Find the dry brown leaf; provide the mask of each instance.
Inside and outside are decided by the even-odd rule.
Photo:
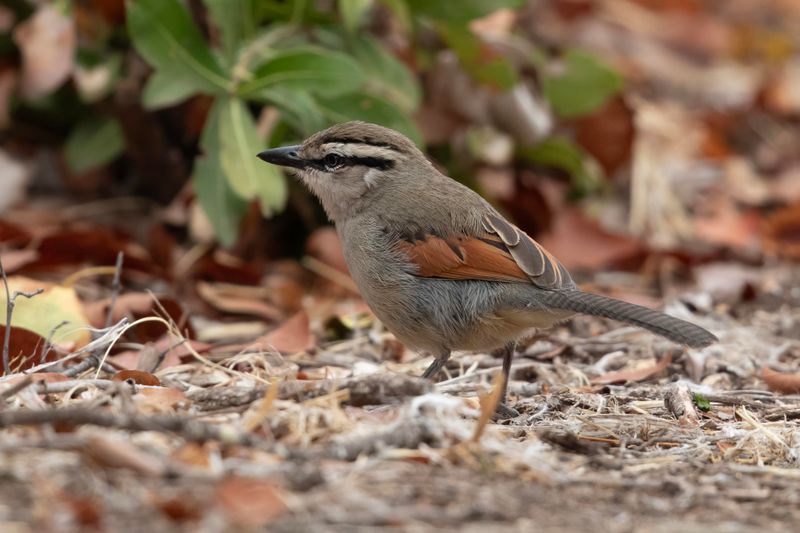
[[[18,26],[14,33],[14,39],[20,50],[22,57],[22,71],[20,89],[21,94],[28,99],[35,99],[43,97],[57,88],[68,79],[74,68],[76,54],[77,38],[75,24],[71,17],[64,14],[63,10],[48,4],[43,4],[32,16]]]
[[[759,212],[753,209],[747,210],[741,210],[737,207],[727,198],[718,198],[714,204],[708,206],[713,210],[706,216],[694,218],[694,228],[696,237],[711,243],[734,248],[746,248],[758,244],[761,221],[761,216]]]
[[[559,210],[553,223],[552,231],[543,235],[537,240],[569,269],[596,269],[608,266],[620,266],[639,262],[645,252],[643,244],[634,237],[612,233],[604,229],[595,221],[589,218],[578,209],[566,207]]]
[[[9,349],[9,361],[11,372],[18,372],[32,367],[40,363],[39,356],[41,351],[45,345],[46,340],[39,335],[29,330],[19,327],[11,327]],[[4,339],[6,327],[0,324],[0,350],[2,350],[2,340]]]
[[[764,226],[763,236],[764,242],[764,248],[767,253],[774,256],[783,257],[793,259],[800,259],[800,204],[775,212],[768,218]]]
[[[162,315],[162,307],[168,316],[164,318],[173,322],[182,330],[189,328],[189,337],[193,336],[193,332],[186,322],[183,308],[177,300],[163,295],[156,295],[157,305],[150,293],[139,292],[122,294],[116,299],[112,315],[112,323],[116,323],[126,316],[131,322],[149,316]],[[165,324],[154,322],[146,322],[129,329],[126,335],[140,343],[155,342],[163,338],[165,333]],[[92,325],[96,327],[104,327],[111,298],[101,300],[84,304],[84,309]]]
[[[279,309],[272,305],[260,299],[242,297],[237,291],[226,290],[226,286],[221,284],[217,284],[199,281],[196,286],[197,291],[203,300],[217,309],[224,312],[256,316],[268,321],[276,321],[281,319],[283,315]]]
[[[174,337],[170,335],[164,335],[160,339],[153,343],[146,345],[157,351],[159,356],[162,352],[167,351],[167,352],[157,369],[167,368],[181,364],[189,360],[193,360],[193,357],[187,345],[189,345],[196,351],[202,354],[210,349],[211,345],[200,341],[192,340],[187,340],[183,343],[176,345],[176,341]],[[148,370],[139,366],[143,364],[142,357],[142,350],[125,350],[110,357],[108,361],[118,368],[125,369],[129,369]],[[156,369],[150,369],[152,372]]]
[[[211,461],[209,454],[208,445],[194,442],[190,442],[177,449],[171,456],[171,458],[185,464],[202,469],[210,469]]]
[[[306,242],[306,253],[329,266],[334,268],[345,274],[349,274],[342,250],[341,242],[335,229],[331,227],[322,227],[315,230],[308,238]]]
[[[188,497],[175,497],[166,499],[153,501],[153,505],[157,508],[172,521],[179,523],[193,521],[201,519],[203,510],[199,503]]]
[[[776,392],[783,394],[796,394],[800,393],[800,373],[786,373],[778,372],[769,368],[763,367],[761,375],[762,379],[770,390]]]
[[[645,380],[657,374],[665,369],[672,361],[672,354],[668,352],[653,366],[645,368],[617,371],[606,373],[591,379],[591,383],[604,384],[608,384],[632,382],[636,382]]]
[[[142,412],[151,413],[169,412],[186,400],[186,396],[184,392],[178,389],[167,387],[159,388],[141,388],[134,397],[135,402]]]
[[[137,384],[151,386],[160,386],[161,384],[160,380],[154,375],[150,373],[137,370],[121,370],[112,377],[112,381],[131,381]]]
[[[633,120],[633,112],[622,97],[615,97],[598,110],[588,115],[583,116],[576,120],[576,140],[582,146],[594,157],[603,168],[607,176],[611,177],[630,160],[635,132]]]
[[[216,492],[216,499],[231,520],[243,527],[262,527],[276,519],[287,511],[288,509],[274,485],[260,480],[237,477],[230,477],[219,483]]]
[[[308,315],[304,311],[300,311],[276,329],[256,339],[253,343],[263,349],[273,349],[285,353],[295,353],[307,350],[314,346],[314,340],[311,334]]]

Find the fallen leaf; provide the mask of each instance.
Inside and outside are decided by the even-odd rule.
[[[174,299],[163,295],[154,295],[160,305],[157,305],[150,293],[126,293],[121,295],[116,299],[112,315],[112,323],[116,323],[126,316],[131,322],[146,317],[163,315],[162,308],[167,314],[164,318],[173,322],[183,331],[188,329],[189,337],[193,336],[194,332],[185,319],[185,314],[181,304]],[[146,322],[129,329],[126,333],[127,338],[132,338],[141,343],[154,342],[162,338],[166,329],[163,323],[156,322]],[[101,300],[84,304],[85,313],[94,327],[104,327],[111,298]]]
[[[260,480],[237,477],[229,477],[218,484],[216,491],[216,500],[232,521],[243,527],[262,527],[276,519],[287,511],[288,509],[274,485]]]
[[[263,349],[273,349],[283,353],[295,353],[307,350],[314,346],[314,340],[311,334],[308,315],[304,311],[300,311],[292,317],[287,320],[276,329],[258,338],[248,346],[257,346]]]
[[[42,293],[31,298],[17,297],[12,317],[12,325],[29,330],[45,338],[51,338],[52,342],[59,344],[74,342],[77,347],[82,347],[90,341],[89,323],[74,289],[19,276],[8,277],[10,291],[31,292],[44,288]],[[6,323],[6,305],[0,305],[0,323]],[[5,290],[0,284],[0,302],[4,302],[6,298]],[[63,321],[68,323],[55,330]]]
[[[632,382],[636,382],[645,380],[657,374],[665,369],[672,361],[672,353],[667,353],[654,365],[646,368],[634,369],[610,372],[601,375],[591,379],[591,383],[604,384],[608,384]]]
[[[738,249],[751,247],[758,244],[762,216],[756,209],[740,210],[730,202],[719,198],[712,207],[712,211],[705,216],[699,216],[694,219],[694,229],[696,237],[711,243]]]
[[[212,282],[224,282],[248,285],[259,285],[262,275],[262,269],[253,264],[220,251],[205,255],[192,266],[191,275],[197,279]]]
[[[582,116],[575,121],[576,129],[576,141],[599,162],[608,177],[613,177],[617,171],[630,161],[635,132],[633,120],[633,112],[622,97],[617,96],[611,99],[602,107],[588,115]]]
[[[20,250],[7,250],[2,253],[2,264],[7,274],[13,273],[36,261],[39,256],[37,250],[25,249]]]
[[[800,203],[795,206],[780,210],[770,215],[765,222],[763,232],[764,251],[773,256],[783,257],[791,259],[800,259]]]
[[[134,397],[134,401],[142,412],[151,413],[160,413],[172,411],[180,404],[186,401],[186,396],[184,392],[178,389],[167,387],[162,387],[158,388],[141,388]]]
[[[243,297],[236,292],[230,290],[226,290],[226,286],[222,284],[216,284],[200,281],[196,284],[196,290],[202,299],[215,308],[223,312],[256,316],[268,321],[277,321],[284,316],[279,309],[261,299]]]
[[[635,238],[627,235],[615,234],[604,229],[595,221],[588,217],[576,208],[564,207],[556,214],[551,231],[537,239],[547,250],[561,261],[567,269],[587,269],[592,270],[612,266],[619,267],[636,265],[644,258],[645,252],[643,244]]]
[[[184,343],[176,345],[176,341],[174,337],[170,335],[163,335],[160,339],[148,345],[159,353],[167,351],[161,364],[157,367],[160,369],[171,367],[193,360],[193,356],[187,345],[188,344],[196,351],[201,354],[208,351],[212,345],[200,341],[187,339]],[[118,368],[127,369],[140,369],[141,357],[141,350],[125,350],[110,357],[109,361]]]
[[[349,271],[345,261],[341,246],[341,242],[335,229],[327,226],[316,229],[308,238],[306,242],[306,253],[323,263],[338,270],[343,273],[349,275]]]
[[[40,352],[44,347],[46,343],[46,339],[36,333],[24,328],[11,326],[11,330],[9,346],[9,363],[11,372],[17,372],[28,369],[35,366],[41,362],[55,360],[53,352],[48,352],[48,356],[42,361]],[[6,327],[0,324],[0,354],[2,351],[2,344],[5,337]],[[0,361],[0,368],[2,364]]]
[[[63,493],[61,496],[62,501],[70,510],[74,521],[87,529],[99,530],[102,523],[102,502],[99,498],[85,497],[79,497],[72,494]]]
[[[160,270],[153,263],[146,250],[126,237],[115,233],[107,229],[95,227],[77,226],[73,228],[47,233],[36,248],[40,255],[39,259],[27,268],[30,270],[51,270],[54,266],[91,264],[98,265],[114,265],[118,252],[123,251],[125,255],[124,262],[124,270],[135,270],[141,272],[159,274]]]
[[[762,379],[770,390],[776,392],[783,394],[796,394],[800,393],[800,373],[786,373],[778,372],[764,366],[761,375]]]
[[[161,384],[160,380],[154,375],[150,373],[137,370],[121,370],[112,377],[112,381],[131,381],[136,384],[152,386],[160,386]]]
[[[0,242],[9,245],[21,247],[28,245],[32,238],[29,232],[25,228],[21,226],[0,218]]]
[[[22,57],[22,67],[20,89],[21,94],[28,99],[38,99],[52,92],[68,79],[73,70],[75,63],[77,40],[75,24],[72,18],[64,14],[64,9],[48,4],[43,4],[32,16],[17,26],[14,32],[14,39],[18,46]]]
[[[210,469],[211,461],[209,454],[208,445],[195,442],[190,442],[185,444],[172,453],[171,458],[187,465],[203,469]]]
[[[168,499],[155,501],[153,505],[157,508],[172,521],[180,523],[190,521],[195,521],[201,518],[203,510],[201,506],[197,502],[187,498],[174,497]]]

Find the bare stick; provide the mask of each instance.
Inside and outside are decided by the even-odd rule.
[[[117,255],[114,276],[112,283],[110,304],[107,313],[105,325],[105,328],[109,328],[112,324],[113,318],[113,310],[121,288],[121,274],[124,256],[124,251],[119,251]]]
[[[10,347],[11,321],[16,299],[17,297],[22,296],[29,299],[43,292],[43,289],[37,289],[36,291],[28,292],[15,291],[12,295],[10,292],[7,276],[0,259],[0,275],[4,283],[6,298],[6,321],[3,345],[2,357],[3,361],[3,371],[4,375],[10,373],[10,359],[9,355]]]
[[[330,379],[302,381],[284,381],[279,384],[279,398],[292,400],[300,402],[342,389],[349,389],[349,397],[343,403],[356,406],[396,403],[408,397],[421,395],[430,392],[433,387],[429,380],[400,374],[373,374],[369,375],[337,380]],[[208,411],[249,404],[264,396],[266,388],[261,386],[252,388],[232,387],[205,389],[190,393],[189,396],[200,410]]]
[[[360,455],[371,455],[387,449],[416,449],[422,444],[427,444],[434,447],[441,447],[440,438],[425,419],[402,419],[393,424],[368,435],[333,439],[331,443],[307,450],[290,451],[289,457],[296,460],[305,460],[327,458],[350,461],[355,461]]]
[[[11,398],[29,386],[33,384],[33,379],[31,376],[27,376],[21,380],[17,383],[12,385],[6,389],[0,392],[0,405],[2,405],[7,399]]]
[[[84,424],[135,431],[153,431],[174,433],[188,440],[195,441],[217,440],[227,444],[236,444],[264,448],[268,444],[261,438],[253,435],[240,433],[230,426],[225,425],[217,427],[191,418],[169,415],[155,415],[151,416],[120,414],[81,407],[67,407],[69,408],[34,410],[21,410],[0,412],[0,429],[20,425],[40,425],[56,423],[62,423],[78,425]]]

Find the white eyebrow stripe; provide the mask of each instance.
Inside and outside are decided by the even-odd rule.
[[[326,143],[320,146],[323,152],[334,151],[339,154],[346,157],[356,157],[375,158],[387,160],[393,160],[397,158],[398,154],[395,150],[366,144],[352,143]]]

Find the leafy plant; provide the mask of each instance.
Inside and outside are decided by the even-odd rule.
[[[363,27],[379,4],[389,10],[411,40],[413,57],[421,72],[431,68],[431,47],[447,46],[457,56],[464,71],[478,83],[500,91],[518,86],[524,78],[517,64],[473,32],[470,22],[501,9],[515,9],[526,3],[522,0],[339,0],[326,10],[307,0],[203,0],[189,4],[186,0],[126,0],[125,27],[121,18],[102,21],[79,41],[71,83],[24,105],[44,122],[70,132],[65,148],[66,161],[73,171],[83,172],[106,165],[130,149],[129,128],[123,126],[114,96],[118,82],[129,76],[132,64],[128,52],[130,43],[152,69],[140,94],[143,107],[154,112],[187,102],[211,102],[197,147],[197,129],[188,140],[168,139],[190,158],[194,189],[222,244],[234,244],[242,217],[252,203],[257,203],[265,216],[282,211],[288,198],[287,183],[279,169],[256,161],[255,154],[266,146],[295,141],[336,122],[358,119],[384,124],[408,135],[420,145],[422,141],[412,118],[420,105],[421,93],[417,76]],[[576,49],[554,57],[533,53],[530,66],[535,66],[543,93],[558,116],[574,117],[595,111],[622,87],[619,76],[595,57]],[[587,155],[567,137],[559,136],[532,147],[521,147],[522,160],[568,172],[580,193],[594,190],[598,178]],[[63,17],[76,19],[101,15],[79,3],[58,2]],[[259,127],[256,115],[266,105],[279,111],[264,116],[264,127]],[[29,7],[15,10],[21,22],[33,12]]]
[[[184,6],[177,0],[129,0],[127,6],[128,32],[136,49],[155,70],[144,89],[143,102],[148,108],[155,109],[171,105],[198,94],[211,95],[214,101],[201,138],[202,152],[195,161],[193,179],[198,198],[223,244],[231,244],[237,236],[238,224],[251,200],[257,200],[262,212],[267,215],[281,210],[286,203],[287,189],[284,177],[277,168],[259,163],[254,155],[265,147],[249,107],[251,103],[273,105],[281,111],[281,116],[299,135],[306,135],[334,122],[361,119],[382,123],[405,132],[419,142],[420,137],[408,116],[417,107],[419,91],[415,81],[405,67],[369,37],[353,36],[348,38],[331,31],[328,39],[337,41],[335,47],[320,47],[293,21],[258,30],[258,2],[251,0],[204,0],[212,21],[219,33],[219,44],[213,47],[208,43]],[[368,2],[341,2],[340,7],[349,28],[355,29]],[[386,72],[397,85],[383,86],[370,82],[365,74],[371,70]]]

